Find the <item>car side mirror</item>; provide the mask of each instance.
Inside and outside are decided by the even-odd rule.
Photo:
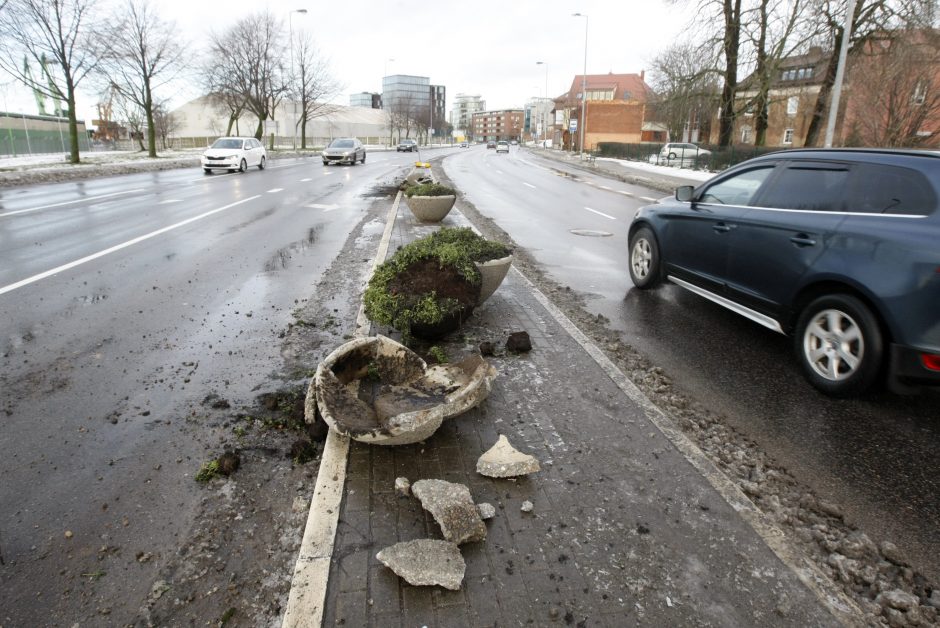
[[[684,202],[691,202],[693,198],[694,188],[692,185],[678,186],[675,191],[675,197],[677,201]]]

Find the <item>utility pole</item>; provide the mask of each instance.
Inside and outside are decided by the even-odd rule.
[[[843,28],[843,36],[839,53],[839,59],[829,108],[824,146],[828,148],[832,146],[833,139],[840,101],[848,49],[850,44],[856,0],[849,0]]]
[[[582,110],[580,124],[580,156],[583,161],[584,157],[584,145],[586,121],[586,64],[587,54],[588,32],[588,15],[574,12],[573,16],[578,17],[584,17],[585,21],[585,38],[584,67],[582,77]]]

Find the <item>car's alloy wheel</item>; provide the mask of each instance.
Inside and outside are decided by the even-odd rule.
[[[805,375],[814,386],[831,396],[846,396],[860,394],[872,385],[880,370],[883,351],[883,339],[878,323],[871,311],[865,304],[855,297],[843,294],[833,294],[816,299],[802,313],[799,318],[794,339],[799,358]]]
[[[262,156],[258,166],[259,170],[264,170],[266,163],[266,157]]]
[[[242,159],[239,166],[239,172],[243,172],[242,173],[246,172],[247,168],[247,163],[245,159]]]
[[[660,257],[658,244],[652,231],[647,227],[641,227],[633,235],[630,242],[630,254],[629,271],[631,279],[637,288],[644,289],[652,288],[658,285],[661,281]]]

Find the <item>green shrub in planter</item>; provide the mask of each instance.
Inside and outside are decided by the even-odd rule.
[[[409,197],[416,196],[432,196],[430,197],[456,195],[455,189],[436,183],[426,183],[420,185],[410,186],[406,188],[405,195]]]
[[[481,275],[474,262],[498,258],[508,254],[508,248],[499,243],[487,241],[468,228],[441,230],[401,247],[391,258],[377,268],[364,294],[365,312],[371,321],[396,328],[407,342],[413,335],[429,338],[439,337],[457,328],[472,311],[477,302],[480,292]]]

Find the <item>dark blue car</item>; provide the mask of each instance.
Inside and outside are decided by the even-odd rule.
[[[640,209],[630,228],[630,275],[636,287],[647,290],[667,279],[780,333],[791,334],[799,361],[810,383],[832,396],[860,395],[884,374],[896,389],[913,384],[940,384],[940,152],[867,149],[804,149],[772,153],[737,165],[696,188],[678,187],[674,200]]]

